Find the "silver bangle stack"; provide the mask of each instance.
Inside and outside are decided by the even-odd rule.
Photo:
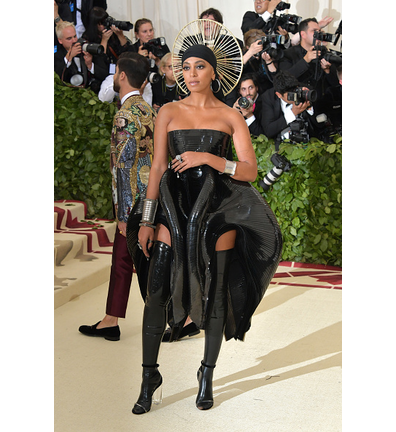
[[[237,163],[236,161],[230,161],[223,157],[223,158],[226,162],[224,171],[223,172],[219,172],[219,174],[227,174],[231,176],[232,176],[235,174]]]
[[[158,200],[150,199],[144,199],[143,201],[143,205],[142,218],[140,223],[139,226],[144,226],[149,227],[155,229],[156,227],[154,224],[155,217],[157,209],[158,204]]]

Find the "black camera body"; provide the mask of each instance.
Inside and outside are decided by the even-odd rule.
[[[259,181],[259,185],[266,191],[268,191],[275,181],[282,175],[284,171],[289,171],[291,168],[291,162],[286,158],[278,153],[274,153],[271,157],[271,161],[274,166],[271,170],[263,179]]]
[[[290,123],[289,126],[289,140],[295,143],[308,143],[308,142],[310,138],[309,134],[307,130],[307,124],[304,120],[300,119],[296,119],[296,120]]]
[[[335,39],[336,39],[336,35],[335,34],[320,32],[322,31],[314,31],[313,38],[315,40],[321,41],[324,42],[329,42],[334,43]]]
[[[128,31],[133,29],[133,24],[128,21],[123,21],[115,20],[112,16],[108,16],[105,20],[103,24],[107,30],[110,30],[113,25],[119,29],[123,31]]]
[[[248,98],[244,97],[240,97],[237,101],[239,106],[244,109],[249,109],[254,104],[252,100]]]
[[[143,43],[142,47],[153,54],[155,56],[159,58],[161,58],[169,51],[164,48],[166,45],[166,41],[164,37],[157,37],[159,38],[152,39],[145,43]]]
[[[291,5],[290,3],[287,3],[283,1],[282,1],[276,6],[276,10],[281,11],[286,9],[290,9]]]
[[[330,63],[335,64],[333,65],[337,66],[342,64],[342,53],[338,51],[334,50],[327,49],[325,46],[319,45],[315,45],[315,49],[317,52],[318,56],[318,60],[322,59],[323,58]],[[316,59],[312,60],[316,62]]]
[[[256,54],[259,59],[263,53],[267,52],[271,58],[275,61],[279,61],[283,57],[284,53],[282,47],[286,41],[285,36],[277,34],[273,34],[261,37],[260,43],[263,47],[262,51]]]
[[[317,99],[317,94],[316,90],[306,90],[301,87],[297,87],[294,91],[291,92],[287,92],[287,100],[296,103],[297,105],[306,102],[314,103]]]
[[[102,54],[104,53],[104,48],[102,45],[94,43],[88,43],[85,39],[81,38],[79,39],[78,39],[77,43],[81,43],[82,51],[85,52],[89,53],[93,55]]]
[[[277,24],[277,26],[279,26],[288,32],[294,34],[298,32],[298,27],[301,21],[302,21],[302,17],[296,15],[290,14],[282,14],[281,16],[280,14]]]

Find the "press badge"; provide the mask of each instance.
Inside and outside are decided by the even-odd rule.
[[[113,63],[112,62],[109,66],[109,73],[110,75],[114,75],[116,72],[116,65]]]

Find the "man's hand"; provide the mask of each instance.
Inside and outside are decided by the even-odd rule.
[[[272,14],[276,8],[277,6],[281,1],[282,0],[271,0],[269,3],[267,10],[268,12]]]
[[[312,46],[307,52],[303,58],[307,63],[309,63],[313,60],[317,58],[317,51],[316,51],[314,46]]]
[[[327,75],[328,73],[329,75],[330,71],[331,63],[330,63],[326,60],[323,58],[322,57],[320,64],[321,64],[321,67]]]
[[[70,48],[67,54],[66,55],[68,62],[71,62],[74,57],[80,54],[81,54],[82,50],[81,44],[79,43],[74,43]]]
[[[119,221],[118,224],[118,228],[121,234],[125,237],[126,237],[126,232],[127,226],[126,222]]]
[[[296,117],[299,113],[300,114],[306,110],[306,109],[310,107],[310,102],[308,101],[306,102],[305,102],[298,104],[293,103],[292,111]]]

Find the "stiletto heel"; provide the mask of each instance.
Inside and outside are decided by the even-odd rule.
[[[201,362],[201,366],[198,370],[197,374],[197,378],[199,383],[199,389],[198,394],[196,400],[196,404],[197,408],[202,410],[206,410],[210,409],[213,405],[213,386],[212,388],[213,372],[215,366],[209,366]]]
[[[162,382],[162,377],[158,370],[158,363],[157,365],[148,367],[143,365],[142,382],[141,387],[141,391],[139,397],[132,410],[132,413],[137,414],[142,414],[146,413],[150,411],[153,400],[154,399],[154,403],[159,404],[162,400],[162,390],[161,386]],[[157,393],[155,400],[154,395],[155,391]]]

